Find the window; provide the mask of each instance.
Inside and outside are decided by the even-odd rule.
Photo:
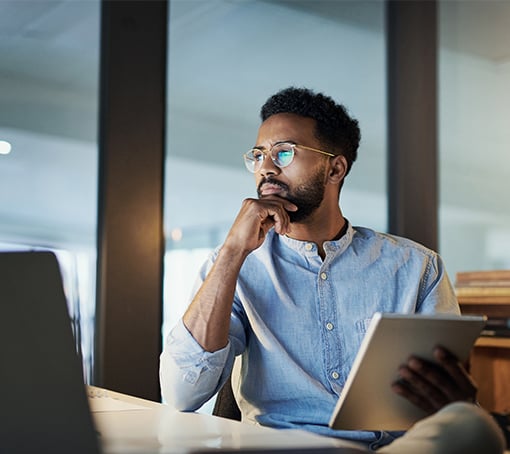
[[[10,144],[10,154],[0,154],[0,190],[2,197],[0,208],[0,248],[4,250],[27,249],[47,249],[55,251],[61,267],[78,349],[83,355],[86,381],[90,380],[92,367],[95,300],[97,165],[96,129],[97,117],[97,89],[99,26],[99,0],[61,2],[40,0],[36,1],[0,1],[0,93],[0,140]]]
[[[510,268],[510,213],[507,195],[510,191],[508,172],[510,165],[510,130],[507,125],[510,114],[509,82],[510,78],[510,36],[507,25],[510,18],[510,2],[456,2],[442,1],[439,6],[440,53],[439,58],[440,203],[440,251],[445,260],[450,275],[453,279],[457,271]]]

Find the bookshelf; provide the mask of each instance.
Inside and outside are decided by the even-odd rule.
[[[470,358],[470,371],[479,388],[478,398],[481,405],[489,411],[506,412],[510,411],[510,270],[496,270],[492,271],[469,271],[456,273],[455,289],[462,313],[467,315],[476,314],[482,314],[488,317],[487,326],[482,335],[476,342]]]

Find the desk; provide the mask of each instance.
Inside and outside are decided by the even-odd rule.
[[[151,453],[178,454],[225,450],[267,450],[290,449],[298,454],[299,449],[313,448],[313,452],[326,452],[330,449],[343,454],[367,452],[358,445],[347,441],[324,437],[300,430],[280,430],[239,422],[204,414],[179,412],[168,406],[94,387],[88,387],[89,402],[96,428],[100,434],[101,442],[105,454],[146,454]]]

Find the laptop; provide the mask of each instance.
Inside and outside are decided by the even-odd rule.
[[[2,414],[0,428],[0,451],[12,454],[38,453],[47,454],[100,454],[100,446],[88,404],[83,377],[82,365],[77,354],[59,267],[56,257],[52,252],[0,252],[0,406]]]
[[[398,379],[398,369],[412,354],[433,362],[433,353],[434,346],[441,345],[450,350],[462,362],[467,361],[472,347],[485,325],[486,316],[461,316],[440,314],[436,315],[400,314],[391,314],[375,313],[371,321],[329,423],[330,427],[343,430],[406,430],[416,422],[426,416],[425,412],[391,390],[391,384]]]

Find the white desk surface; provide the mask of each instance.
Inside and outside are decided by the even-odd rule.
[[[87,390],[91,410],[97,430],[100,434],[101,443],[105,454],[191,453],[195,451],[245,449],[331,448],[335,447],[356,448],[357,445],[349,442],[321,436],[299,430],[277,430],[204,414],[179,412],[168,406],[103,389],[89,386]]]

